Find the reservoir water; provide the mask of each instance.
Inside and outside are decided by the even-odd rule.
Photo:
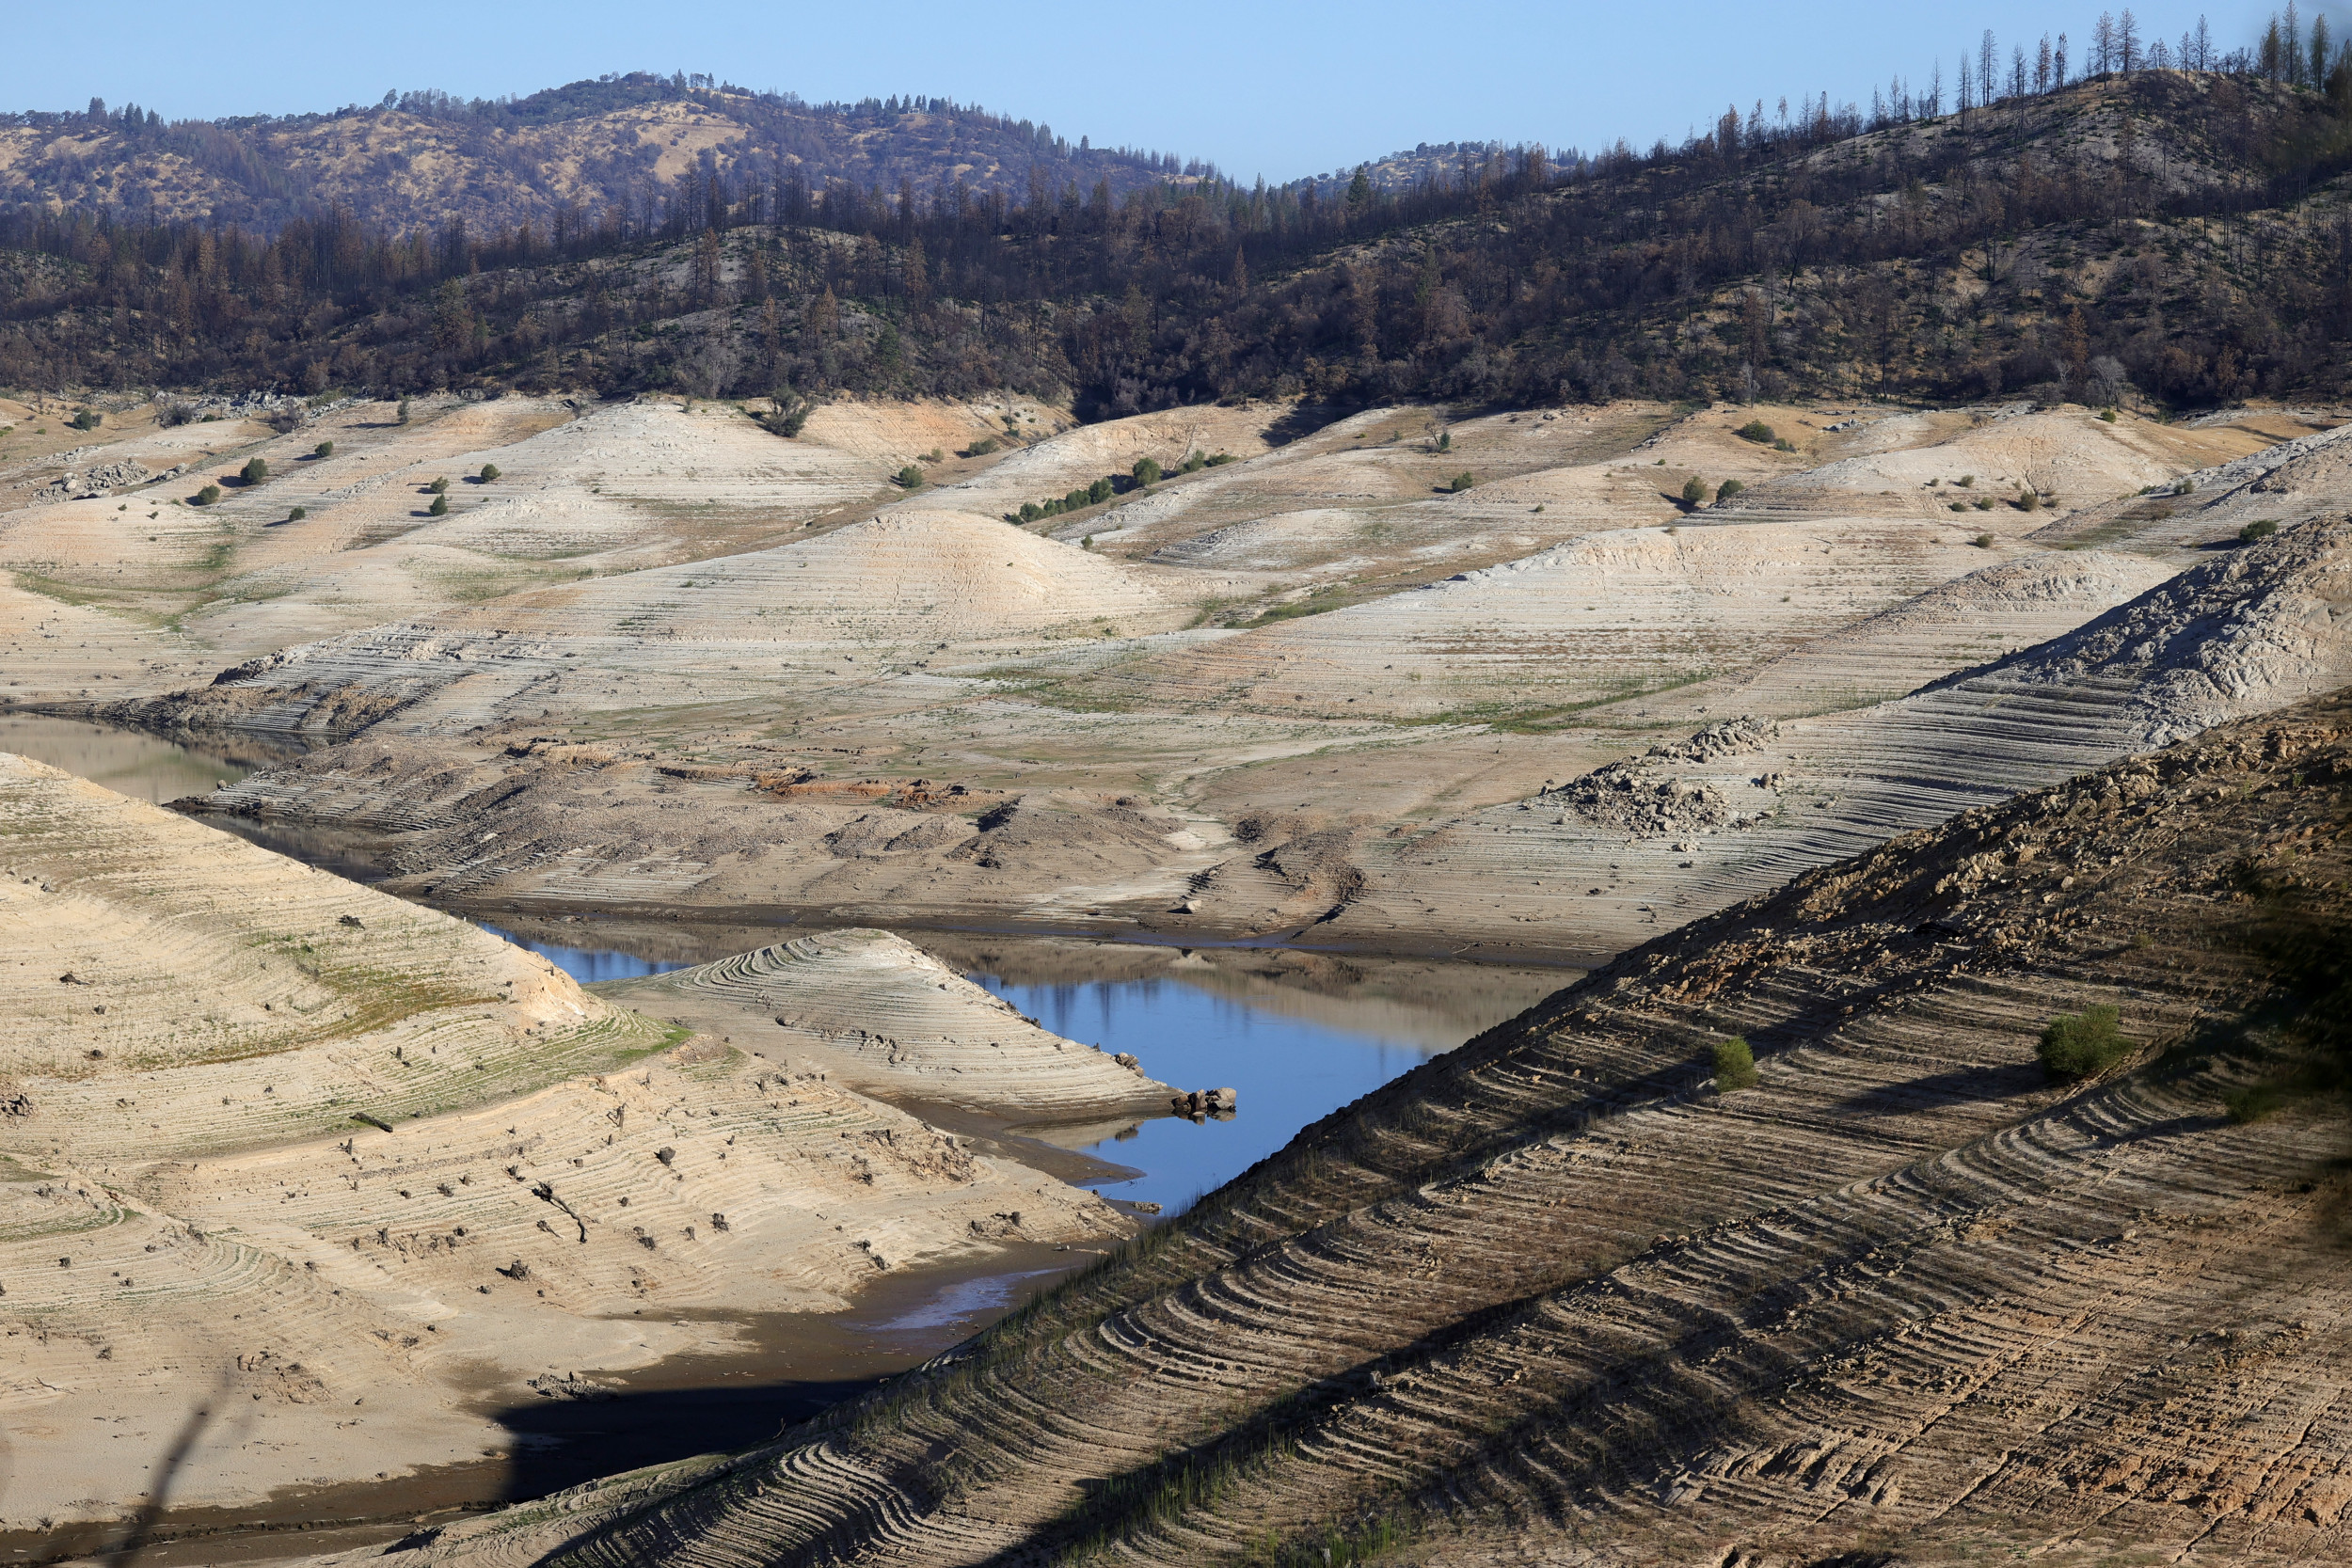
[[[1268,948],[1172,948],[1131,942],[909,928],[903,933],[1061,1036],[1139,1056],[1149,1073],[1182,1089],[1230,1087],[1237,1092],[1239,1115],[1197,1124],[1174,1116],[1146,1119],[1087,1150],[1134,1174],[1095,1183],[1105,1196],[1158,1205],[1170,1213],[1281,1148],[1300,1129],[1571,982],[1574,971],[1510,968]],[[196,747],[124,729],[37,715],[0,713],[0,748],[31,756],[136,798],[161,802],[206,791],[280,758],[259,741]],[[485,927],[548,958],[583,984],[626,979],[704,962],[793,935],[789,928],[580,920]],[[202,819],[339,874],[369,880],[373,866],[346,835],[215,816]]]

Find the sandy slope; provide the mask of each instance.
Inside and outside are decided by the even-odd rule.
[[[2230,721],[2284,705],[2352,680],[2352,516],[2306,524],[2164,581],[2071,631],[1895,701],[1765,726],[1741,721],[1510,804],[1439,822],[1416,834],[1369,838],[1360,846],[1361,889],[1321,929],[1337,938],[1375,924],[1409,930],[1473,903],[1491,920],[1546,920],[1566,899],[1575,929],[1604,954],[1727,903],[1764,893],[1797,873],[1905,831]]]
[[[1751,883],[1708,868],[1714,850],[1629,845],[1530,800],[1539,790],[1729,717],[1828,721],[2059,636],[2211,557],[2116,515],[2170,504],[2169,482],[2201,457],[2183,505],[2319,496],[2335,483],[2326,432],[2271,451],[2284,426],[2109,424],[2078,408],[1886,415],[1725,406],[1670,420],[1662,410],[1533,411],[1447,423],[1428,410],[1372,410],[1259,455],[1189,475],[1050,531],[1012,527],[965,508],[1009,470],[1076,474],[1127,451],[1192,442],[1216,422],[1265,429],[1266,410],[1191,410],[1046,436],[1009,456],[790,542],[515,593],[314,641],[225,671],[211,684],[106,711],[149,724],[247,727],[365,737],[220,795],[212,808],[365,826],[399,835],[397,867],[433,895],[491,908],[729,908],[818,913],[837,923],[963,918],[1144,923],[1169,931],[1295,931],[1345,942],[1459,945],[1464,940],[1583,959]],[[2115,736],[2029,748],[2041,759],[2011,778],[1999,738],[1979,766],[1960,715],[1933,720],[1934,736],[1778,759],[1706,784],[1713,827],[1740,816],[1732,861],[1774,876],[1974,798],[2114,753]],[[735,413],[644,404],[589,415],[516,445],[529,454],[604,441],[788,449]],[[1958,515],[1914,503],[1956,493],[1985,499],[2002,463],[2064,467],[2058,519],[2001,503]],[[1667,501],[1682,475],[1751,476],[1749,497],[1684,515]],[[840,451],[853,418],[883,462],[903,434],[881,409],[831,414]],[[2093,503],[2101,486],[2166,480],[2166,495]],[[1793,451],[1740,437],[1746,419],[1767,417]],[[1455,464],[1484,476],[1470,491],[1429,493]]]
[[[471,926],[325,874],[34,763],[0,758],[0,1402],[19,1441],[2,1519],[7,1527],[119,1515],[140,1489],[119,1462],[154,1459],[189,1409],[207,1404],[219,1418],[174,1494],[179,1505],[253,1503],[268,1494],[473,1460],[507,1442],[489,1408],[536,1398],[529,1380],[624,1369],[732,1342],[731,1314],[838,1309],[881,1271],[983,1251],[1006,1240],[1075,1242],[1120,1232],[1125,1223],[1090,1196],[962,1144],[840,1082],[824,1041],[741,1042],[665,1025],[582,991],[541,958]],[[803,986],[816,1013],[847,1018],[863,991],[933,990],[946,972],[899,946]],[[1084,1053],[1103,1081],[1143,1082],[1098,1053],[1027,1027],[1005,1035],[1031,1055]]]
[[[800,938],[694,968],[606,988],[605,994],[644,1011],[825,1066],[831,1076],[867,1092],[979,1110],[1024,1124],[1102,1120],[1107,1117],[1167,1114],[1173,1090],[1101,1051],[1057,1037],[906,940],[882,930],[850,929]]]

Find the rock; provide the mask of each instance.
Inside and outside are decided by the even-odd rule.
[[[1228,1119],[1234,1114],[1237,1102],[1236,1091],[1229,1086],[1201,1090],[1195,1090],[1172,1097],[1170,1102],[1176,1114],[1200,1120],[1211,1116]]]

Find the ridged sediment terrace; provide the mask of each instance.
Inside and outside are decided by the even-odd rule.
[[[254,1506],[285,1487],[474,1464],[512,1444],[495,1414],[550,1379],[573,1393],[670,1356],[735,1345],[729,1315],[839,1311],[876,1275],[914,1264],[986,1257],[1009,1243],[1095,1245],[1131,1227],[1098,1198],[967,1144],[841,1082],[836,1060],[677,1026],[585,992],[546,960],[469,923],[388,896],[33,762],[0,756],[0,1134],[1,1405],[24,1435],[2,1519],[14,1528],[118,1517],[122,1497],[92,1482],[127,1451],[152,1457],[195,1409],[209,1408],[243,1438],[201,1443],[177,1482],[182,1505]],[[814,975],[802,989],[810,1008],[848,1017],[860,985],[935,985],[939,966],[898,943],[849,977]],[[1034,1053],[1098,1061],[1097,1085],[1144,1082],[1090,1049],[1027,1026],[994,1030]],[[868,1086],[918,1076],[884,1060],[859,1075]],[[1029,1113],[1066,1111],[1049,1093]]]
[[[2249,878],[2341,931],[2351,715],[2335,697],[1962,815],[1641,947],[1561,995],[1322,1122],[1133,1254],[900,1384],[724,1465],[680,1473],[669,1495],[606,1499],[594,1488],[460,1529],[396,1561],[725,1562],[1236,1561],[1384,1528],[1400,1562],[1811,1560],[1887,1541],[1909,1561],[2151,1550],[2238,1561],[2331,1561],[2350,1527],[2339,1115],[2323,1102],[2241,1123],[2222,1104],[2266,1071],[2257,1037],[2215,1031],[2269,994]],[[2052,1082],[2035,1061],[2035,1037],[2055,1013],[2114,1004],[2137,1057],[2090,1084]],[[1724,1087],[1708,1076],[1708,1042],[1735,1032],[1756,1049],[1756,1083]]]

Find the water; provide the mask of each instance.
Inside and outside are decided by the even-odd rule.
[[[1090,1147],[1089,1153],[1138,1174],[1101,1185],[1104,1195],[1178,1210],[1285,1145],[1300,1129],[1569,983],[1575,973],[1262,949],[1182,949],[1094,940],[908,930],[906,935],[1059,1035],[1139,1056],[1147,1073],[1180,1089],[1234,1088],[1239,1115],[1197,1124],[1174,1116],[1152,1118]],[[33,756],[138,799],[162,801],[204,791],[280,759],[236,740],[197,747],[74,720],[0,714],[0,748]],[[773,927],[585,922],[538,922],[536,931],[484,927],[548,958],[582,984],[658,974],[778,941],[792,933]],[[211,816],[199,819],[337,874],[370,881],[382,874],[358,834]],[[984,1315],[1002,1304],[976,1299],[938,1308]]]
[[[559,969],[581,984],[645,977],[691,966],[688,961],[647,958],[618,950],[569,946],[520,935],[485,923],[482,928],[527,950],[549,959]]]
[[[1428,1040],[1377,1028],[1340,1028],[1173,979],[1107,980],[1078,984],[1013,984],[993,974],[973,977],[1058,1035],[1138,1055],[1146,1071],[1180,1089],[1228,1087],[1237,1090],[1238,1115],[1199,1124],[1174,1116],[1148,1120],[1089,1148],[1096,1157],[1140,1169],[1133,1180],[1100,1186],[1104,1196],[1158,1203],[1174,1212],[1284,1146],[1302,1127],[1379,1087],[1442,1049]]]
[[[198,750],[135,731],[38,714],[0,714],[0,750],[34,758],[133,798],[157,802],[207,792],[222,783],[232,783],[269,762],[258,748]]]

